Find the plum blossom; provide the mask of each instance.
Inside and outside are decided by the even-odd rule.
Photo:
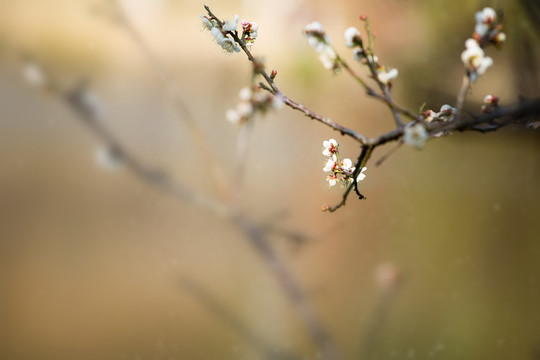
[[[493,63],[492,58],[485,56],[484,51],[480,46],[476,40],[471,38],[465,42],[466,50],[462,52],[461,57],[464,64],[467,69],[471,82],[475,82],[479,76],[484,74],[488,67],[490,67]]]
[[[233,124],[242,124],[246,122],[258,112],[260,113],[264,113],[270,109],[277,110],[283,106],[283,102],[277,97],[264,91],[258,87],[254,89],[247,87],[245,87],[240,90],[238,97],[239,101],[235,109],[229,109],[226,113],[226,119]]]
[[[506,38],[505,34],[501,32],[502,27],[501,23],[497,19],[497,14],[495,10],[491,8],[487,7],[482,10],[475,13],[475,17],[476,23],[474,32],[473,37],[482,47],[488,43],[492,43],[499,46],[504,42]]]
[[[480,11],[476,12],[475,17],[476,20],[475,33],[478,37],[485,37],[489,30],[491,25],[495,22],[496,16],[496,11],[491,8],[487,7]]]
[[[212,28],[216,27],[216,24],[215,20],[211,20],[206,17],[207,16],[201,15],[202,22],[204,27],[208,30],[210,31]]]
[[[319,22],[315,21],[307,25],[304,29],[304,35],[308,38],[308,42],[315,50],[319,55],[319,57],[325,68],[327,69],[336,71],[339,70],[339,65],[337,61],[337,55],[331,45],[331,42],[323,27]]]
[[[338,145],[336,140],[334,139],[331,139],[323,141],[324,150],[323,150],[322,154],[326,156],[331,156],[338,152]]]
[[[350,27],[345,30],[344,36],[345,38],[346,46],[352,48],[358,46],[362,44],[361,35],[358,29],[354,27]]]
[[[379,66],[377,69],[377,79],[382,83],[386,85],[387,85],[391,82],[390,81],[398,77],[398,70],[395,68],[387,69],[383,66]]]
[[[428,136],[428,134],[424,126],[420,123],[413,124],[415,125],[405,127],[404,132],[403,139],[406,144],[414,147],[421,150],[424,146]]]
[[[328,159],[323,170],[324,172],[328,172],[333,171],[338,167],[336,159],[333,155],[330,159]]]
[[[324,140],[323,143],[324,149],[322,154],[330,157],[326,162],[323,171],[326,172],[331,172],[331,174],[326,177],[330,187],[334,186],[339,182],[344,186],[353,182],[354,178],[353,176],[356,168],[352,160],[347,158],[340,160],[339,153],[339,147],[337,141],[334,139]],[[367,169],[364,167],[358,175],[355,181],[359,182],[365,178],[365,174],[362,173]]]
[[[246,45],[253,45],[253,44],[255,40],[258,35],[258,23],[254,22],[250,22],[245,19],[241,21],[241,26],[243,30],[243,37],[245,36]]]
[[[329,186],[335,186],[337,182],[337,177],[334,175],[328,175],[326,180],[329,182]]]
[[[220,23],[214,19],[210,19],[207,17],[202,15],[201,17],[204,28],[210,31],[217,43],[219,45],[228,53],[238,52],[241,50],[237,45],[234,40],[228,37],[228,32],[235,31],[237,27],[238,19],[238,15],[235,15],[234,20],[229,20],[222,24],[218,24]]]
[[[223,25],[222,28],[223,31],[227,32],[232,31],[236,31],[238,24],[239,16],[235,14],[233,20],[226,20]]]
[[[363,167],[360,172],[356,180],[358,182],[362,181],[366,176],[363,172],[367,170],[367,167]]]
[[[231,38],[225,37],[219,44],[225,51],[229,53],[238,52],[241,50]]]

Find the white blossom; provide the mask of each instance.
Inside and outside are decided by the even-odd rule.
[[[336,140],[334,139],[331,139],[323,141],[324,150],[323,150],[322,154],[326,156],[330,156],[334,155],[337,151],[337,149],[338,145]]]
[[[352,166],[353,164],[351,159],[347,158],[346,158],[341,161],[341,169],[345,171],[346,172],[350,172],[354,171],[355,167]]]
[[[201,16],[202,22],[204,27],[208,30],[211,30],[214,26],[215,28],[215,23],[214,23],[209,19],[206,16],[202,15]]]
[[[367,170],[367,167],[363,167],[360,172],[356,180],[358,182],[362,181],[366,176],[363,172]]]
[[[315,33],[324,34],[325,32],[323,27],[322,24],[316,21],[313,22],[305,26],[304,31],[307,33]]]
[[[337,55],[334,50],[331,46],[325,46],[321,52],[320,53],[319,57],[325,68],[329,70],[334,69],[336,65]]]
[[[230,122],[234,124],[238,124],[241,123],[242,118],[236,109],[228,109],[226,113],[226,119]]]
[[[476,12],[475,15],[476,22],[480,24],[488,24],[488,25],[494,22],[496,18],[496,11],[490,7],[486,7],[481,11]]]
[[[405,127],[403,139],[406,144],[420,149],[424,147],[428,134],[424,126],[420,123],[416,123],[415,125]]]
[[[337,179],[335,175],[328,175],[326,179],[329,183],[330,188],[331,186],[335,186],[337,182]]]
[[[501,44],[506,41],[506,34],[502,32],[499,32],[494,38],[495,43],[500,45]]]
[[[358,29],[354,27],[350,27],[345,30],[345,31],[344,35],[346,44],[346,46],[352,48],[356,46],[361,42],[361,38],[360,37],[361,35]]]
[[[337,166],[337,162],[335,156],[332,156],[332,158],[328,159],[326,163],[324,168],[323,169],[324,172],[328,172],[333,171],[333,169]]]
[[[392,80],[398,77],[398,70],[394,68],[387,70],[385,70],[387,69],[383,67],[379,70],[377,70],[377,77],[380,82],[386,85]]]
[[[493,61],[491,57],[486,57],[483,49],[479,45],[477,41],[473,39],[469,39],[465,42],[466,50],[462,51],[461,57],[464,64],[469,71],[471,82],[475,82],[478,76],[483,75],[489,66],[493,65]]]
[[[219,28],[215,27],[214,27],[210,29],[212,35],[215,39],[218,44],[221,44],[225,37],[223,33]]]
[[[234,52],[238,52],[241,50],[240,49],[233,40],[227,37],[225,37],[219,44],[224,50],[230,53]]]
[[[444,104],[440,109],[439,113],[437,115],[438,117],[443,119],[445,121],[451,121],[454,117],[457,111],[457,109],[447,104]]]
[[[477,23],[475,26],[475,32],[478,36],[483,37],[487,34],[489,30],[489,26],[487,24],[483,23]]]
[[[241,24],[242,28],[245,35],[246,44],[249,45],[253,45],[253,44],[255,40],[258,35],[258,23],[254,22],[250,22],[244,19],[241,22]]]
[[[337,55],[331,45],[330,39],[326,33],[325,33],[324,29],[320,23],[315,21],[315,22],[308,24],[304,29],[304,35],[308,38],[308,42],[315,50],[319,55],[321,61],[326,69],[338,70],[337,61]]]
[[[230,31],[234,31],[237,29],[239,17],[238,15],[235,15],[233,20],[226,20],[222,27],[222,30],[226,32]]]

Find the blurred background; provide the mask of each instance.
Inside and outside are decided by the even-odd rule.
[[[210,150],[230,183],[235,177],[234,160],[239,129],[225,120],[225,111],[236,106],[239,88],[249,84],[252,68],[242,53],[226,55],[202,26],[203,2],[188,0],[126,0],[119,3],[152,54],[162,65],[186,107],[179,113],[156,69],[127,29],[112,18],[108,2],[100,0],[0,1],[0,263],[0,358],[13,359],[316,359],[320,357],[277,281],[252,248],[247,238],[233,224],[142,181],[124,168],[104,166],[99,157],[103,144],[58,93],[36,89],[23,78],[23,63],[29,59],[40,63],[59,88],[69,90],[84,82],[98,99],[103,123],[136,158],[191,189],[218,199],[203,158],[185,120],[186,109],[210,142]],[[540,146],[538,130],[509,127],[491,134],[459,133],[429,142],[421,152],[404,146],[379,167],[369,166],[360,190],[369,198],[358,202],[353,194],[345,207],[332,214],[320,212],[321,204],[335,205],[341,198],[340,188],[328,189],[323,171],[322,140],[337,138],[343,156],[355,158],[359,151],[357,144],[287,108],[256,119],[251,138],[241,202],[251,218],[299,236],[270,235],[271,242],[292,270],[346,359],[540,359]],[[495,63],[470,91],[466,110],[477,112],[486,93],[498,95],[503,106],[516,103],[519,97],[538,97],[539,15],[537,3],[525,1],[453,1],[387,0],[339,1],[207,1],[221,19],[236,15],[259,23],[259,37],[251,50],[278,71],[277,84],[287,96],[342,124],[370,137],[393,129],[393,121],[384,105],[368,98],[347,73],[335,75],[324,69],[301,32],[306,24],[318,19],[325,27],[339,53],[352,63],[352,53],[344,46],[343,31],[350,26],[360,27],[359,14],[369,15],[376,37],[376,51],[383,64],[400,69],[393,89],[395,101],[415,111],[423,104],[436,111],[445,103],[453,104],[464,73],[460,55],[474,28],[474,13],[487,5],[504,11],[507,42],[501,50],[487,49]],[[384,155],[393,145],[376,150],[373,161]]]

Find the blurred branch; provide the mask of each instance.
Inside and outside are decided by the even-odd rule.
[[[210,144],[206,136],[199,127],[193,118],[189,109],[184,101],[177,83],[172,75],[161,62],[144,39],[137,27],[135,26],[118,0],[108,0],[108,4],[111,8],[113,14],[109,14],[114,23],[123,28],[137,46],[158,78],[166,88],[168,94],[171,99],[179,117],[187,126],[200,151],[204,162],[209,168],[211,177],[222,199],[225,200],[230,196],[223,171],[212,153]]]
[[[251,346],[257,350],[263,357],[269,360],[293,360],[299,358],[291,354],[282,350],[276,349],[276,346],[270,344],[258,336],[254,330],[248,327],[248,325],[221,303],[216,297],[203,287],[192,280],[183,276],[180,280],[181,286],[194,297],[197,299],[198,303],[202,305],[216,317],[224,322],[229,326],[247,342]]]
[[[234,204],[225,205],[219,202],[214,201],[201,194],[195,192],[169,178],[166,174],[154,170],[146,166],[130,153],[103,123],[104,110],[95,96],[88,88],[87,84],[81,83],[72,90],[64,91],[58,87],[54,87],[54,94],[65,101],[74,112],[79,120],[83,121],[89,128],[115,155],[135,176],[148,183],[175,196],[181,200],[208,210],[213,214],[227,218],[243,233],[250,242],[256,252],[278,280],[285,294],[297,311],[304,323],[315,345],[319,347],[324,359],[331,360],[340,359],[333,341],[315,311],[310,305],[303,291],[284,261],[272,247],[265,233],[272,231],[272,226],[268,224],[261,225],[253,221]],[[51,81],[42,83],[55,83]]]
[[[245,216],[238,214],[234,221],[237,225],[250,240],[251,244],[267,266],[271,270],[278,280],[285,294],[294,306],[304,323],[313,343],[320,351],[323,359],[341,359],[334,341],[320,320],[316,312],[311,306],[300,286],[282,259],[270,245],[268,240],[261,228],[252,222]]]
[[[169,193],[189,203],[195,204],[214,213],[222,216],[229,212],[224,206],[210,199],[205,196],[190,189],[179,183],[172,180],[169,176],[162,172],[152,169],[141,162],[124,147],[118,139],[104,125],[102,117],[103,110],[93,94],[85,83],[81,83],[71,90],[57,94],[65,101],[78,117],[105,145],[121,162],[124,166],[140,179]]]

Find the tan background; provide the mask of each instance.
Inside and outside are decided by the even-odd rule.
[[[100,143],[57,96],[37,91],[22,80],[20,54],[32,54],[68,89],[85,77],[106,106],[107,124],[137,156],[193,188],[216,196],[194,142],[149,64],[126,32],[92,10],[100,1],[36,0],[0,1],[0,333],[0,358],[7,359],[255,359],[266,357],[223,313],[217,312],[186,281],[196,284],[261,338],[278,349],[295,353],[300,358],[317,358],[301,324],[272,276],[232,224],[166,195],[122,170],[108,171],[97,165],[94,154]],[[428,143],[423,152],[403,147],[380,167],[369,166],[362,189],[369,200],[357,202],[352,196],[347,206],[334,214],[321,213],[320,204],[339,202],[339,189],[328,190],[323,171],[322,141],[336,136],[346,157],[357,156],[357,144],[287,108],[256,120],[249,154],[243,202],[254,219],[264,221],[278,217],[278,226],[305,234],[309,241],[300,247],[277,235],[271,239],[289,264],[347,358],[398,359],[527,359],[540,352],[540,204],[540,151],[538,132],[511,127],[488,135],[474,133],[458,134]],[[424,102],[433,109],[454,101],[463,71],[459,55],[474,26],[474,12],[483,6],[466,1],[456,7],[454,1],[216,1],[208,3],[216,14],[226,19],[236,13],[261,25],[253,52],[279,71],[277,83],[286,94],[314,110],[371,137],[393,128],[386,107],[366,97],[347,74],[333,75],[324,70],[300,32],[305,24],[317,19],[324,24],[339,52],[352,61],[342,37],[345,27],[356,25],[359,14],[369,14],[376,34],[376,50],[382,62],[401,71],[394,87],[394,99],[414,110]],[[232,180],[237,129],[224,119],[225,111],[236,104],[238,90],[249,82],[250,66],[242,54],[225,55],[201,26],[202,3],[195,1],[126,1],[122,3],[150,47],[177,82],[184,101],[212,144],[212,152]],[[537,71],[527,65],[529,56],[538,55],[538,33],[517,2],[500,3],[506,14],[508,42],[501,51],[488,50],[495,63],[471,90],[468,110],[476,110],[487,92],[500,96],[502,105],[516,102],[518,95],[537,96]],[[401,270],[404,281],[384,309],[385,317],[376,315],[383,295],[375,280],[376,267],[389,261]]]

